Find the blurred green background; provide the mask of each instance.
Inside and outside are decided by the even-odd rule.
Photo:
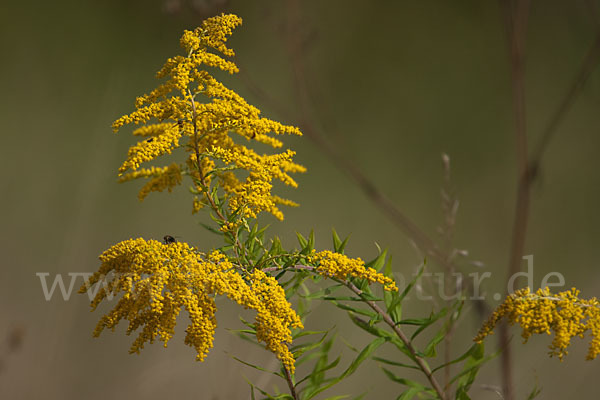
[[[497,2],[464,1],[302,1],[295,6],[275,0],[65,1],[3,2],[0,6],[0,113],[2,117],[1,174],[0,358],[0,397],[4,399],[138,398],[225,399],[250,397],[243,375],[269,389],[276,381],[231,359],[231,355],[272,366],[272,356],[233,337],[225,328],[239,328],[238,308],[220,300],[216,344],[205,363],[195,363],[193,350],[183,345],[182,325],[166,351],[159,343],[146,348],[139,357],[126,354],[133,338],[124,336],[124,327],[93,340],[91,333],[100,314],[90,314],[87,296],[74,296],[67,302],[57,293],[46,302],[37,273],[64,274],[96,270],[98,254],[111,245],[130,237],[160,238],[169,233],[206,250],[221,243],[197,224],[208,216],[191,216],[191,203],[184,187],[172,194],[153,194],[141,204],[136,198],[139,183],[117,184],[116,171],[133,139],[125,132],[114,136],[109,126],[114,119],[132,110],[134,98],[155,87],[154,75],[166,58],[179,53],[178,40],[183,30],[197,27],[204,18],[226,10],[245,19],[231,40],[244,75],[227,78],[227,83],[273,119],[292,124],[309,121],[428,234],[437,240],[436,227],[442,223],[440,188],[444,179],[440,154],[447,153],[452,161],[452,182],[460,202],[454,245],[486,265],[482,267],[464,265],[464,271],[492,271],[484,287],[488,295],[503,291],[514,211],[516,162],[508,51],[501,9]],[[594,71],[550,143],[534,187],[525,253],[534,255],[534,286],[551,270],[563,273],[567,287],[577,286],[587,298],[600,293],[600,271],[597,254],[600,242],[600,175],[597,161],[600,148],[600,69]],[[316,144],[306,137],[285,140],[309,171],[299,178],[300,189],[284,192],[302,207],[284,210],[287,219],[282,223],[263,217],[288,246],[294,246],[295,232],[316,232],[318,248],[329,247],[332,226],[342,235],[352,234],[347,253],[367,259],[377,256],[376,242],[394,255],[394,270],[408,277],[424,258],[403,234],[379,211]],[[526,48],[526,88],[528,137],[533,147],[577,73],[597,33],[600,5],[598,1],[534,1],[530,9]],[[537,337],[522,346],[518,329],[512,329],[517,393],[523,399],[538,381],[544,399],[594,398],[600,361],[584,362],[588,342],[577,339],[564,363],[546,356],[551,337]],[[368,392],[366,399],[395,398],[402,390],[387,380],[375,363],[369,363],[344,384],[326,394]],[[317,95],[303,121],[288,38],[291,28],[301,38],[302,62],[307,82]],[[337,326],[339,334],[357,348],[368,339],[327,306],[320,306],[306,323],[309,330]],[[492,389],[501,384],[496,360],[484,368],[473,393],[476,399],[500,399]],[[454,338],[453,354],[460,354],[479,328],[470,303]],[[435,304],[413,300],[411,314],[428,313]],[[20,347],[13,352],[5,338],[12,332],[22,332]],[[260,87],[273,100],[267,103],[247,83]],[[355,355],[339,343],[346,364]],[[488,341],[490,352],[497,345],[493,339]],[[431,271],[441,271],[434,262]]]

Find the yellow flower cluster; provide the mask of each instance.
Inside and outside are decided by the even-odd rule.
[[[162,155],[171,153],[174,148],[178,146],[181,133],[177,126],[165,127],[164,124],[160,124],[161,127],[160,134],[140,142],[130,148],[128,152],[128,158],[122,165],[119,170],[120,174],[130,169],[133,170],[137,170],[142,162],[150,161]]]
[[[315,271],[319,274],[326,277],[333,277],[341,280],[345,280],[350,276],[365,279],[370,282],[376,282],[384,285],[384,289],[388,291],[399,291],[394,280],[379,273],[374,269],[369,267],[365,267],[364,261],[359,258],[353,259],[339,253],[326,250],[316,253],[315,251],[310,257],[310,261],[318,264]]]
[[[230,73],[238,72],[237,65],[222,57],[232,57],[235,53],[225,45],[234,28],[241,24],[241,19],[234,15],[222,15],[205,20],[201,26],[192,31],[185,31],[179,42],[187,54],[169,58],[156,77],[167,79],[153,91],[136,99],[135,111],[116,120],[112,125],[115,132],[127,124],[145,124],[134,131],[134,135],[145,139],[129,148],[128,157],[119,169],[122,180],[151,177],[154,181],[143,188],[139,195],[141,200],[151,191],[169,189],[175,184],[179,184],[182,179],[176,179],[174,168],[139,168],[144,163],[183,147],[188,153],[187,160],[179,165],[179,177],[183,174],[191,177],[196,191],[206,194],[213,192],[209,188],[212,176],[218,177],[217,184],[222,183],[222,193],[229,201],[228,206],[231,213],[243,210],[242,216],[254,218],[262,211],[268,211],[280,219],[284,217],[276,204],[291,205],[296,204],[271,194],[274,178],[287,185],[298,186],[289,173],[304,172],[305,168],[291,161],[294,153],[289,150],[279,154],[261,155],[242,144],[236,143],[231,136],[235,133],[244,140],[260,142],[275,148],[282,147],[282,142],[269,134],[288,134],[301,135],[298,128],[284,125],[260,116],[260,110],[248,104],[242,97],[219,82],[207,71],[207,67],[217,68]],[[192,210],[196,211],[202,206],[201,201],[196,200]]]
[[[474,340],[481,343],[485,337],[490,334],[501,319],[506,317],[511,324],[518,323],[522,329],[522,336],[526,342],[534,334],[538,334],[554,332],[554,337],[550,347],[550,356],[558,356],[561,360],[568,353],[567,348],[572,337],[578,336],[583,338],[586,332],[590,330],[592,338],[588,350],[587,359],[591,360],[596,358],[600,352],[600,302],[595,298],[588,300],[578,298],[579,292],[576,288],[553,295],[548,288],[538,289],[536,293],[531,293],[529,288],[524,288],[508,296],[483,326]]]
[[[174,334],[177,317],[183,308],[189,313],[190,322],[186,330],[185,343],[196,348],[198,360],[202,361],[212,346],[216,324],[214,295],[223,295],[243,306],[257,311],[255,323],[257,339],[266,343],[266,347],[276,355],[290,371],[294,372],[294,359],[286,344],[292,341],[290,327],[303,328],[300,319],[286,299],[284,292],[275,279],[258,270],[243,275],[223,254],[215,251],[207,256],[181,242],[166,244],[157,241],[138,238],[126,240],[111,247],[100,256],[101,267],[80,290],[81,294],[96,283],[103,283],[91,303],[93,311],[105,298],[122,293],[121,297],[113,309],[101,318],[93,334],[98,337],[105,328],[114,329],[122,319],[129,321],[127,335],[142,328],[130,349],[130,353],[138,353],[147,342],[152,343],[157,338],[167,344]]]
[[[252,283],[251,294],[249,301],[250,307],[257,311],[256,322],[255,326],[257,339],[266,343],[266,348],[275,354],[280,361],[284,364],[291,373],[294,373],[294,358],[287,345],[292,342],[291,332],[289,327],[293,327],[303,329],[303,326],[298,316],[286,299],[284,290],[274,278],[266,275],[262,270],[254,270],[251,276]]]
[[[245,217],[255,218],[260,211],[268,211],[279,219],[283,219],[283,215],[275,204],[282,204],[292,206],[298,205],[293,202],[270,194],[274,177],[295,188],[297,184],[286,172],[304,172],[305,168],[289,162],[295,153],[291,149],[279,154],[261,156],[246,148],[242,147],[238,149],[226,149],[219,147],[214,147],[208,154],[228,164],[250,173],[244,183],[239,181],[235,175],[229,171],[221,176],[222,188],[227,194],[231,211],[242,210]]]
[[[155,167],[147,168],[124,175],[120,177],[119,181],[123,182],[142,177],[147,178],[152,177],[141,189],[138,194],[138,198],[142,200],[151,192],[156,191],[161,192],[166,189],[171,192],[173,188],[181,183],[182,177],[179,166],[175,163],[174,163],[167,167]]]

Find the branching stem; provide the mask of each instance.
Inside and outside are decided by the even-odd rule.
[[[364,302],[374,311],[381,316],[382,320],[390,327],[406,347],[420,370],[422,371],[441,400],[446,400],[447,398],[442,387],[434,376],[430,368],[422,357],[419,356],[411,341],[404,333],[401,329],[393,320],[390,315],[381,308],[376,302],[369,300],[363,298]],[[362,298],[363,291],[361,290],[352,283],[348,281],[337,280],[338,282],[343,284],[358,296]],[[314,271],[315,267],[303,265],[295,265],[289,269]],[[273,267],[269,267],[262,270],[266,272],[270,272],[278,270],[279,268]]]

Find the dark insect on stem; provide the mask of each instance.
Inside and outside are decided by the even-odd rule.
[[[149,138],[145,141],[148,143],[150,143],[154,141],[154,138]]]
[[[176,123],[171,127],[178,126],[180,130],[183,130],[184,128],[184,122],[186,122],[187,121],[183,118],[181,118],[176,121]]]
[[[163,238],[163,240],[164,244],[168,245],[169,244],[175,243],[177,242],[175,238],[174,237],[169,235],[165,235]]]

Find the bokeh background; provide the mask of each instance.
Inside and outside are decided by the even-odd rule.
[[[286,123],[309,125],[365,175],[428,235],[440,241],[436,229],[443,221],[440,192],[443,183],[442,152],[451,156],[452,185],[460,203],[452,247],[469,250],[469,257],[460,262],[465,271],[492,271],[483,288],[489,296],[503,291],[510,244],[516,188],[516,156],[508,48],[502,10],[498,2],[462,1],[287,1],[261,0],[79,1],[3,1],[0,5],[1,170],[0,293],[0,399],[145,398],[217,399],[250,398],[244,376],[269,389],[284,384],[234,361],[231,356],[274,367],[271,355],[232,336],[225,328],[240,328],[238,307],[219,301],[219,327],[213,351],[204,363],[195,363],[193,350],[182,344],[182,326],[166,350],[159,344],[147,347],[138,357],[126,354],[132,339],[121,329],[94,339],[90,336],[99,314],[89,312],[87,296],[73,295],[67,302],[57,293],[46,302],[37,273],[64,274],[96,270],[98,253],[120,240],[140,236],[159,239],[169,233],[206,250],[221,243],[197,223],[208,216],[193,216],[185,187],[171,194],[152,194],[141,204],[135,197],[140,183],[117,184],[116,171],[133,139],[125,132],[114,136],[109,126],[114,119],[132,110],[134,97],[155,87],[154,75],[166,58],[179,52],[178,39],[184,29],[197,27],[204,18],[227,10],[245,19],[231,40],[243,73],[226,82],[270,117]],[[600,68],[595,68],[558,128],[545,154],[533,190],[525,253],[534,255],[534,287],[551,270],[563,273],[566,289],[576,285],[587,298],[600,293],[598,249],[600,242],[600,175],[597,161],[600,148]],[[263,221],[292,248],[296,231],[306,234],[314,228],[319,248],[329,247],[332,226],[342,235],[352,234],[347,253],[369,260],[378,254],[376,243],[393,253],[395,272],[410,275],[424,258],[412,241],[381,212],[318,144],[307,136],[285,140],[309,171],[298,178],[301,188],[286,193],[302,205],[287,211],[285,223],[264,216]],[[526,101],[528,138],[533,147],[574,80],[599,30],[599,1],[533,1],[526,40]],[[518,330],[512,329],[517,398],[525,398],[537,382],[543,399],[596,398],[600,361],[584,362],[588,342],[577,339],[564,363],[546,356],[550,337],[537,337],[522,346]],[[372,362],[326,395],[367,393],[365,399],[394,398],[401,392]],[[321,304],[307,321],[310,329],[337,327],[338,334],[352,346],[361,347],[368,339],[349,324],[346,317]],[[501,384],[497,359],[483,368],[472,398],[499,399],[494,389]],[[468,304],[450,351],[459,355],[479,328],[472,304]],[[412,300],[409,315],[429,313],[435,303]],[[347,364],[355,354],[340,342],[335,350]],[[309,99],[298,85],[298,79],[311,89]],[[442,271],[434,261],[430,271]],[[489,352],[497,345],[490,339]]]

